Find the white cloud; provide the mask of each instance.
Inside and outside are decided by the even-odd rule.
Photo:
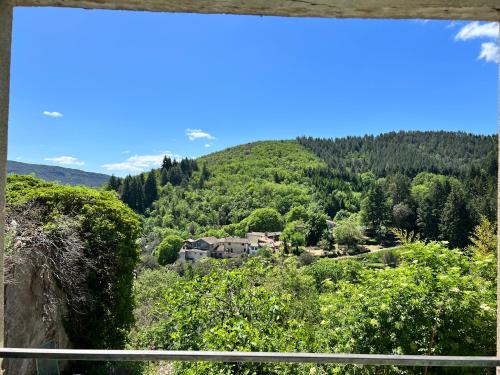
[[[60,156],[58,157],[46,158],[43,160],[48,161],[62,165],[67,165],[82,166],[86,163],[74,157],[70,156]]]
[[[123,152],[122,150],[122,154],[128,154],[132,151],[128,150],[124,150]]]
[[[481,43],[481,51],[479,57],[478,55],[478,59],[483,59],[487,62],[492,62],[499,63],[499,47],[496,43],[492,42]]]
[[[208,143],[203,146],[206,148],[208,148],[212,146],[212,144],[210,143]]]
[[[216,138],[215,137],[208,133],[200,129],[188,129],[190,128],[186,129],[186,134],[191,141],[198,139],[203,139],[203,138],[212,140]]]
[[[164,157],[166,156],[177,159],[181,157],[178,155],[174,155],[167,151],[158,154],[146,155],[135,155],[128,158],[125,161],[116,163],[110,163],[102,165],[102,167],[109,171],[120,171],[137,172],[141,172],[153,168],[160,166]]]
[[[45,111],[44,110],[43,115],[54,118],[59,118],[63,117],[63,114],[59,112],[55,111],[51,112],[52,111]]]
[[[459,32],[455,36],[455,40],[465,41],[473,39],[482,38],[489,38],[494,39],[498,38],[499,34],[499,24],[495,22],[483,23],[482,24],[476,21],[467,24],[461,28]]]
[[[479,60],[483,59],[487,62],[499,63],[499,58],[498,56],[499,50],[497,42],[499,35],[499,24],[495,22],[481,23],[475,21],[467,24],[461,28],[459,32],[455,36],[455,40],[462,41],[467,41],[475,39],[489,39],[492,41],[482,43],[480,53],[478,57]]]

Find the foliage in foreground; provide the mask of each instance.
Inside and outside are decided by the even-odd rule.
[[[76,347],[87,348],[123,348],[125,338],[133,322],[132,307],[132,289],[133,271],[138,259],[136,240],[139,234],[139,222],[135,213],[116,198],[115,194],[82,187],[70,187],[44,182],[29,176],[8,176],[7,193],[8,209],[15,211],[28,210],[32,207],[37,207],[39,214],[37,218],[44,226],[39,229],[51,234],[64,233],[70,223],[78,238],[78,243],[83,243],[83,248],[78,250],[95,265],[91,270],[72,269],[72,272],[88,273],[84,284],[88,294],[92,296],[94,302],[78,312],[68,306],[69,314],[67,324],[67,330],[72,342]],[[86,264],[74,264],[74,267],[86,267]],[[61,251],[71,252],[76,250],[62,248]]]
[[[137,348],[201,350],[336,352],[403,354],[493,355],[495,351],[495,258],[493,253],[476,251],[469,256],[459,250],[451,250],[438,243],[424,244],[419,242],[403,246],[399,252],[400,262],[398,267],[373,268],[358,261],[323,259],[302,268],[293,257],[254,258],[234,269],[225,261],[209,260],[206,272],[192,273],[183,277],[166,276],[162,279],[153,273],[172,273],[167,270],[145,271],[138,279],[135,292],[138,299],[150,294],[148,311],[141,310],[143,326],[137,326],[131,337],[131,346]],[[412,368],[377,368],[324,365],[186,363],[174,365],[179,374],[341,374],[398,373],[423,373],[426,369]],[[475,370],[462,369],[453,373],[479,373]],[[448,373],[446,369],[433,369],[433,373]],[[163,293],[151,293],[158,288]]]

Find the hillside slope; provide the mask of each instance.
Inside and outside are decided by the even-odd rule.
[[[494,137],[460,133],[438,132],[400,132],[373,136],[326,139],[302,138],[284,141],[262,141],[236,146],[193,160],[172,161],[168,158],[161,169],[115,182],[114,187],[125,202],[135,209],[134,202],[147,202],[139,212],[144,214],[144,233],[177,234],[184,238],[206,235],[241,235],[245,221],[257,208],[275,209],[281,216],[283,226],[286,218],[310,219],[310,225],[321,222],[320,217],[342,220],[352,215],[355,221],[381,233],[394,226],[417,231],[429,239],[457,239],[461,228],[466,228],[459,239],[461,244],[467,240],[468,231],[484,216],[493,221],[496,216],[496,164]],[[460,213],[463,224],[458,224],[457,218]]]
[[[197,161],[200,166],[199,171],[194,172],[188,183],[183,186],[166,185],[160,189],[160,198],[155,202],[146,222],[146,228],[160,227],[186,230],[192,234],[202,232],[206,229],[237,223],[248,216],[254,209],[266,207],[274,208],[282,214],[287,213],[291,207],[298,205],[310,206],[314,203],[311,185],[304,173],[307,168],[327,167],[320,159],[295,141],[262,141],[234,147],[199,158]],[[200,185],[200,178],[204,164],[210,176]]]
[[[385,176],[399,172],[413,177],[420,172],[430,172],[448,175],[462,175],[469,169],[472,164],[479,163],[490,154],[496,154],[497,141],[495,136],[475,135],[462,132],[428,131],[401,131],[387,133],[376,136],[368,135],[361,137],[348,137],[335,139],[303,137],[298,138],[298,142],[312,151],[332,167],[340,169],[346,169],[354,173],[372,172],[379,176]]]
[[[65,185],[82,185],[92,187],[100,187],[108,181],[110,176],[104,174],[84,171],[76,169],[45,165],[24,163],[15,161],[8,161],[7,169],[9,174],[29,175],[33,175],[46,181],[55,182]]]
[[[302,179],[305,168],[314,168],[327,166],[319,157],[318,157],[293,140],[285,140],[281,141],[261,141],[235,146],[197,159],[199,164],[206,164],[213,177],[220,175],[233,179],[235,183],[239,183],[242,179],[246,181],[252,181],[261,180],[285,183],[293,183]]]

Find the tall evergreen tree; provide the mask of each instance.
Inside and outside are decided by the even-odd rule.
[[[190,159],[191,167],[192,171],[198,171],[199,169],[198,164],[196,160],[197,159]]]
[[[145,182],[144,187],[144,206],[145,208],[149,208],[152,204],[152,203],[158,199],[158,193],[156,179],[156,172],[153,170],[151,170]]]
[[[168,171],[172,166],[172,161],[169,157],[165,156],[164,157],[162,163],[161,169],[164,169]]]
[[[399,172],[395,174],[387,177],[387,181],[386,181],[388,193],[391,200],[392,205],[397,205],[408,201],[410,197],[411,181],[408,177]]]
[[[203,163],[202,168],[200,175],[199,182],[198,184],[200,188],[203,188],[205,185],[206,180],[209,178],[210,174],[207,167],[205,163]]]
[[[364,222],[377,233],[380,233],[381,227],[387,224],[389,216],[389,208],[386,193],[383,186],[380,182],[376,182],[369,190],[362,204],[362,217]]]
[[[121,184],[121,179],[113,175],[110,178],[106,187],[106,190],[113,190],[117,192],[119,191]]]
[[[164,168],[162,168],[160,172],[160,185],[163,186],[164,186],[169,182],[168,177],[168,170]]]
[[[133,203],[132,192],[132,188],[131,186],[132,182],[132,178],[129,174],[124,180],[121,189],[120,197],[122,201],[130,207],[132,208]]]
[[[144,178],[142,174],[137,176],[132,179],[131,186],[131,193],[132,197],[131,208],[140,213],[144,212],[144,192],[143,185]]]
[[[457,185],[454,185],[445,203],[439,227],[441,238],[449,241],[450,248],[454,248],[456,247],[463,248],[468,244],[471,231],[473,227],[472,222],[466,202],[466,197],[465,193],[461,187]]]
[[[450,192],[451,187],[448,179],[441,176],[436,176],[429,184],[426,195],[418,202],[417,215],[417,223],[424,237],[428,239],[437,240],[440,236],[439,226],[445,203]]]
[[[202,168],[201,174],[203,178],[205,181],[210,177],[210,173],[205,163],[203,163]]]
[[[187,158],[185,158],[181,160],[180,165],[181,170],[183,174],[187,176],[191,176],[192,170],[192,166],[190,160]]]
[[[174,165],[170,169],[167,176],[169,181],[172,185],[177,186],[181,184],[183,177],[182,171],[178,163],[174,161]]]

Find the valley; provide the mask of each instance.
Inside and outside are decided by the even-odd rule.
[[[29,176],[10,175],[7,187],[7,262],[20,265],[18,258],[46,254],[39,261],[53,282],[45,293],[56,293],[63,318],[55,322],[74,347],[185,350],[312,352],[453,355],[495,355],[496,296],[496,137],[449,132],[395,132],[374,136],[321,139],[302,137],[294,140],[262,141],[240,145],[195,159],[176,160],[165,157],[160,168],[122,178],[113,176],[99,189],[58,185]],[[87,374],[122,373],[142,375],[162,374],[378,374],[371,366],[319,364],[168,362],[94,365],[70,362],[71,369]],[[385,367],[383,374],[426,374],[426,368]],[[31,232],[43,239],[45,248],[40,249]],[[460,374],[482,374],[473,368],[460,370]],[[432,371],[437,374],[449,374],[446,370]],[[49,330],[44,340],[53,339]]]
[[[484,217],[493,223],[496,219],[495,138],[461,133],[439,132],[394,132],[377,136],[351,137],[332,140],[301,137],[296,140],[258,142],[237,146],[196,159],[172,160],[165,158],[162,168],[123,179],[113,178],[107,188],[117,191],[123,201],[143,216],[145,238],[143,248],[152,254],[163,237],[174,236],[182,240],[212,237],[222,239],[226,237],[247,238],[249,232],[279,232],[279,246],[271,245],[271,249],[279,248],[286,253],[300,254],[308,249],[322,250],[324,255],[334,257],[395,245],[394,231],[414,233],[428,240],[446,241],[452,247],[465,247],[474,227]]]

